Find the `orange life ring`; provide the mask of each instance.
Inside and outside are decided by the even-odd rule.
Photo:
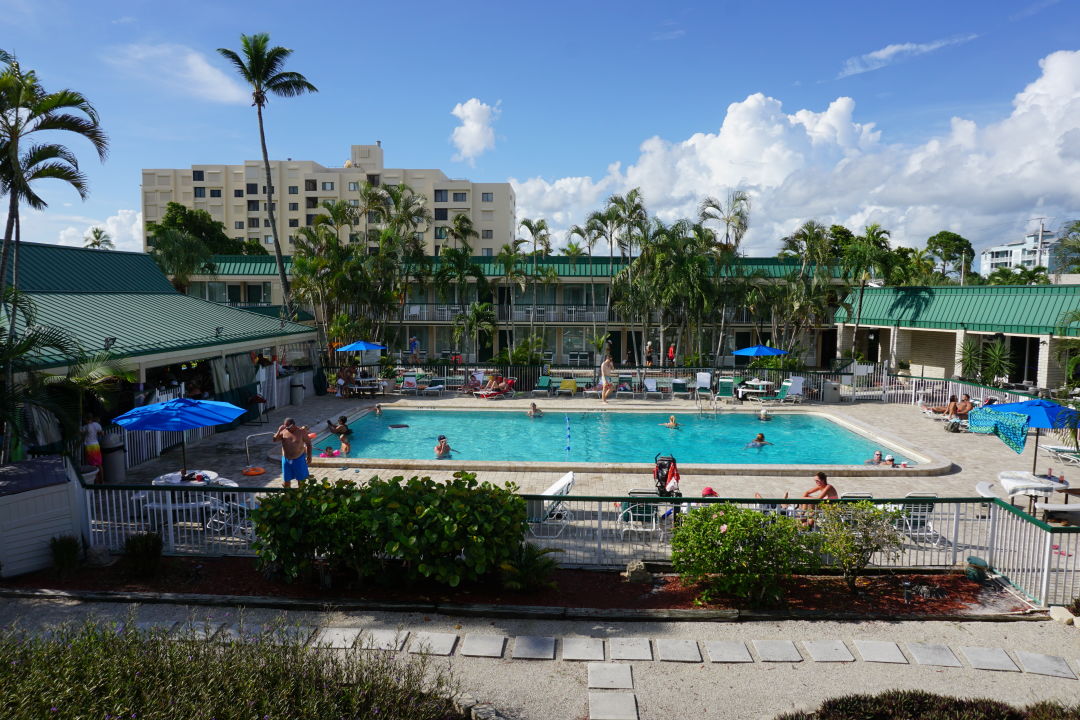
[[[264,468],[260,467],[248,467],[243,470],[242,474],[246,476],[255,476],[263,474],[266,472]]]
[[[312,439],[316,438],[318,434],[318,433],[313,432],[309,432],[308,435],[309,438]]]

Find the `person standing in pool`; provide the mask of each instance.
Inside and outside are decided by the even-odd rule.
[[[615,388],[611,381],[610,377],[615,374],[614,364],[611,355],[607,354],[600,368],[600,379],[601,393],[600,397],[603,403],[607,404],[607,399]]]
[[[749,443],[747,444],[746,448],[761,448],[767,445],[773,445],[773,443],[766,441],[763,433],[758,433],[754,439]]]
[[[680,427],[680,426],[676,419],[676,416],[670,415],[667,423],[663,423],[659,424],[660,426],[672,429],[676,429]]]
[[[527,413],[528,416],[532,418],[541,417],[544,413],[537,406],[535,402],[530,404],[530,408]]]
[[[331,420],[327,420],[327,427],[330,432],[336,435],[346,435],[351,434],[352,431],[347,424],[347,416],[342,415],[338,417],[338,421],[335,425]]]
[[[273,441],[282,443],[282,471],[284,487],[289,488],[293,479],[299,482],[307,479],[310,475],[307,463],[311,460],[312,446],[307,427],[297,425],[292,417],[284,419],[283,423],[274,435]]]
[[[437,443],[434,449],[436,459],[448,459],[452,453],[452,449],[448,443],[445,435],[439,435],[438,438]]]

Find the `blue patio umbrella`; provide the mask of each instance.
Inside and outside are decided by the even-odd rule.
[[[1043,399],[1033,399],[1027,401],[1015,403],[989,405],[985,408],[992,411],[1020,413],[1029,417],[1029,427],[1036,428],[1035,457],[1033,457],[1032,473],[1035,473],[1037,458],[1038,445],[1040,434],[1038,430],[1044,428],[1049,429],[1076,428],[1080,418],[1080,411]]]
[[[229,403],[223,402],[178,398],[168,401],[135,408],[114,419],[115,423],[131,430],[182,431],[189,429],[225,424],[234,420],[244,414],[245,410]],[[182,453],[183,457],[182,474],[187,471],[186,454],[186,440],[182,437]]]
[[[386,346],[366,341],[360,340],[344,346],[338,347],[337,351],[355,352],[371,350],[379,350],[386,349]]]
[[[732,355],[747,356],[772,356],[789,354],[788,351],[762,345],[755,345],[749,347],[740,349],[733,351]]]

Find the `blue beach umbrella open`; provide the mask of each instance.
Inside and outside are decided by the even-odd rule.
[[[355,352],[373,350],[379,350],[386,349],[386,346],[366,341],[360,340],[344,346],[338,347],[336,351]]]
[[[1036,428],[1035,455],[1033,459],[1032,471],[1034,475],[1037,462],[1038,441],[1040,436],[1039,429],[1051,429],[1076,428],[1080,417],[1080,411],[1043,399],[1033,399],[1027,401],[1015,403],[989,405],[985,409],[998,412],[1012,412],[1027,415],[1029,419],[1029,427]]]
[[[178,398],[168,401],[135,408],[114,419],[115,423],[131,430],[179,431],[229,423],[244,414],[245,410],[226,402],[199,400],[187,398]],[[183,459],[182,474],[187,471],[186,454],[186,442],[182,437],[182,453]]]
[[[788,351],[762,345],[756,345],[740,349],[733,351],[732,355],[760,357],[761,356],[772,356],[789,354]]]

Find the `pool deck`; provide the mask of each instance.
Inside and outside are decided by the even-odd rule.
[[[835,404],[808,403],[796,407],[796,411],[823,412],[856,425],[872,428],[880,438],[932,461],[907,471],[876,470],[870,467],[847,466],[832,473],[838,492],[870,492],[876,497],[901,497],[910,492],[933,492],[944,497],[972,497],[978,482],[996,482],[998,471],[1031,469],[1032,437],[1023,455],[1017,455],[994,436],[946,433],[943,424],[924,417],[916,406],[867,402]],[[214,470],[246,487],[281,486],[280,469],[272,459],[275,450],[268,434],[252,440],[252,460],[268,470],[262,476],[244,477],[244,438],[252,433],[272,432],[284,417],[290,416],[315,430],[324,430],[326,419],[344,414],[353,417],[380,402],[384,407],[444,409],[498,409],[525,412],[534,400],[543,411],[576,410],[646,410],[661,414],[697,414],[696,403],[685,400],[642,401],[612,400],[605,406],[596,399],[538,398],[486,401],[450,396],[414,398],[389,395],[371,400],[345,400],[332,396],[309,398],[302,406],[290,406],[270,412],[270,424],[245,426],[188,444],[189,465]],[[724,475],[715,474],[715,466],[705,466],[712,474],[697,471],[696,466],[682,465],[682,487],[685,496],[698,496],[702,488],[710,485],[723,497],[778,497],[787,492],[797,496],[812,485],[811,474],[819,468],[795,467],[795,477],[783,466],[726,467]],[[373,476],[428,475],[435,479],[447,479],[462,465],[445,461],[342,461],[317,458],[313,474],[331,479],[365,480]],[[651,487],[651,464],[628,470],[623,466],[566,466],[576,472],[574,495],[622,496],[631,489]],[[478,478],[496,483],[514,482],[522,493],[540,493],[567,470],[561,466],[542,469],[518,462],[492,462],[489,469],[477,469]],[[177,447],[161,457],[129,470],[128,483],[146,483],[156,476],[177,469],[181,453]],[[1040,454],[1038,468],[1061,467],[1045,454]],[[918,474],[936,465],[936,475]],[[1062,502],[1060,494],[1051,501]]]

